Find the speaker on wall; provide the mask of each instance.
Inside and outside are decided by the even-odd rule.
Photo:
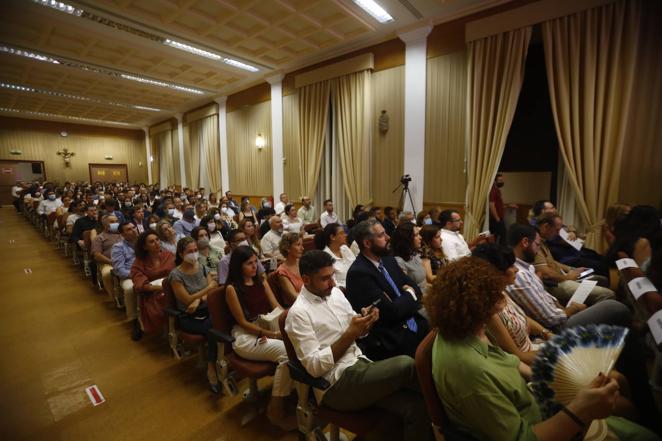
[[[32,168],[32,173],[35,174],[42,174],[42,164],[40,163],[33,163],[31,164]]]

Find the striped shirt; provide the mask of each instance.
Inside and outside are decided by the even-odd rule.
[[[535,273],[534,267],[518,258],[515,263],[518,270],[514,284],[507,287],[506,290],[509,295],[526,313],[530,317],[534,319],[548,328],[556,330],[563,326],[567,320],[567,315],[556,299],[546,291],[542,283]]]

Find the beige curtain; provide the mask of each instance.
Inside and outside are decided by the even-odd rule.
[[[372,174],[372,196],[374,204],[380,206],[397,206],[400,198],[400,191],[393,193],[393,189],[397,186],[404,171],[404,65],[372,73],[372,99],[373,103],[372,146],[372,169],[380,172]],[[388,131],[382,132],[377,122],[385,109],[388,120]]]
[[[323,81],[299,88],[299,163],[301,167],[299,173],[301,196],[311,196],[315,194],[319,176],[322,153],[324,148],[328,120],[330,87],[330,81]]]
[[[431,203],[454,203],[461,206],[466,190],[465,157],[466,150],[467,58],[466,50],[429,59],[427,65],[426,141],[424,201]]]
[[[339,154],[345,192],[350,206],[358,204],[368,204],[372,203],[370,187],[371,166],[370,162],[371,154],[371,125],[372,119],[371,78],[372,74],[370,70],[363,71],[343,76],[334,81],[332,96],[334,105],[336,141],[338,145]]]
[[[301,186],[301,168],[299,164],[299,123],[300,119],[299,112],[299,92],[283,97],[283,149],[284,161],[283,165],[284,183],[284,190],[292,199],[302,195]],[[280,195],[273,195],[277,197]]]
[[[147,158],[148,163],[151,168],[152,176],[152,180],[154,183],[159,182],[161,185],[160,176],[160,158],[159,149],[156,143],[157,135],[150,137],[150,158]]]
[[[488,195],[501,159],[516,107],[523,80],[526,56],[531,34],[531,27],[516,30],[473,41],[468,44],[468,95],[467,100],[468,120],[467,185],[466,197],[465,234],[469,239],[478,234],[486,219]]]
[[[185,129],[185,135],[188,139],[188,143],[185,143],[185,156],[188,173],[187,174],[187,185],[190,187],[200,188],[200,154],[201,148],[200,144],[202,135],[201,130],[200,120],[189,123]]]
[[[647,1],[642,3],[642,19],[636,65],[637,71],[633,89],[633,95],[626,134],[626,156],[621,163],[620,195],[618,200],[633,204],[649,204],[662,209],[662,187],[659,180],[662,175],[662,58],[660,51],[660,43],[662,39],[662,1]]]
[[[159,181],[161,185],[161,188],[176,184],[176,174],[179,170],[175,168],[175,163],[173,154],[172,131],[168,130],[160,133],[156,135],[154,144],[158,153],[159,164],[158,169],[160,170]]]
[[[218,121],[218,115],[213,115],[195,122],[200,122],[200,160],[207,177],[208,193],[217,192],[221,190],[221,170],[219,144]]]
[[[641,6],[639,1],[622,1],[542,23],[542,27],[550,95],[561,154],[569,180],[574,190],[579,211],[588,228],[587,246],[600,250],[602,244],[600,227],[607,207],[617,201],[621,163],[634,76],[637,36]]]

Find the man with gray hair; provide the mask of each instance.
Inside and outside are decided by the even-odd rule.
[[[415,218],[414,214],[410,211],[402,211],[399,215],[399,223],[408,222],[415,223]]]
[[[102,216],[102,222],[103,232],[97,235],[91,242],[91,253],[99,269],[99,273],[101,274],[103,287],[111,298],[114,298],[113,294],[112,267],[111,252],[114,244],[122,240],[118,231],[119,223],[117,217],[113,214]]]
[[[270,258],[275,258],[282,260],[283,258],[279,250],[279,245],[282,238],[283,228],[283,222],[280,216],[274,215],[268,220],[271,229],[262,237],[260,244],[265,257]]]

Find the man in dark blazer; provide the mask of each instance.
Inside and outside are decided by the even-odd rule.
[[[418,312],[422,294],[416,283],[403,273],[394,257],[390,255],[390,239],[383,227],[376,219],[359,222],[355,227],[355,239],[361,251],[359,255],[348,271],[347,278],[347,297],[355,311],[359,312],[380,298],[378,306],[380,313],[379,319],[366,336],[356,342],[371,360],[380,360],[399,355],[414,356],[417,346],[429,330],[429,324]]]

